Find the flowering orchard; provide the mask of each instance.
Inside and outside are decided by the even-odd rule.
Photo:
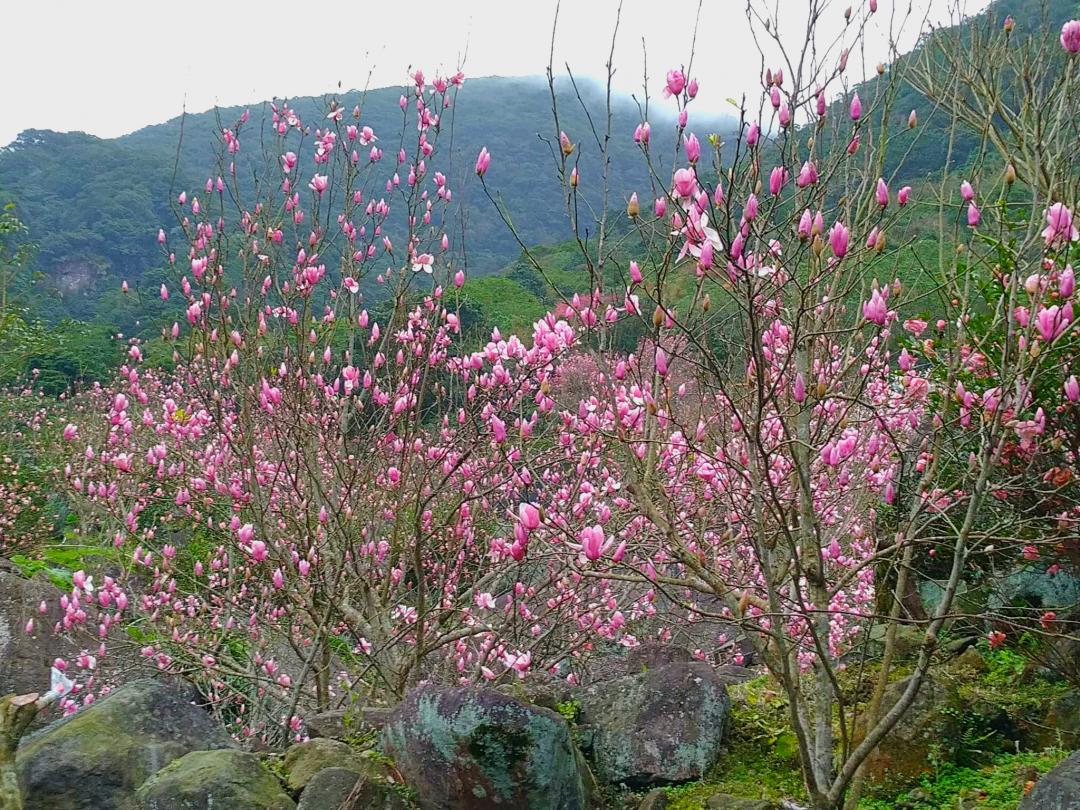
[[[123,573],[95,582],[80,571],[65,601],[64,626],[99,625],[102,647],[64,664],[79,689],[64,700],[70,710],[100,690],[92,671],[111,644],[133,640],[153,666],[196,680],[237,735],[273,741],[303,734],[303,715],[350,700],[386,702],[421,681],[503,682],[541,671],[573,681],[585,677],[592,656],[611,647],[680,641],[708,660],[763,663],[784,688],[809,795],[816,808],[841,804],[863,761],[913,701],[964,578],[982,567],[1070,560],[1080,519],[1075,479],[1080,391],[1075,318],[1076,172],[1070,154],[1010,159],[1012,130],[965,175],[901,186],[884,158],[895,90],[906,78],[880,66],[877,79],[853,87],[847,64],[878,7],[848,11],[842,38],[789,50],[770,14],[751,5],[748,17],[770,60],[758,98],[742,101],[737,131],[721,138],[693,132],[699,78],[673,67],[658,90],[677,115],[678,147],[668,156],[652,151],[648,118],[633,132],[562,133],[556,106],[551,153],[590,282],[525,334],[470,347],[461,340],[458,307],[468,280],[454,232],[454,185],[468,181],[493,195],[504,156],[481,150],[470,172],[455,172],[446,154],[460,74],[430,80],[417,70],[401,100],[401,133],[372,132],[360,110],[330,104],[322,121],[303,121],[284,103],[269,109],[268,169],[253,189],[236,178],[236,156],[257,142],[246,115],[221,132],[221,156],[202,188],[176,190],[176,225],[158,234],[172,277],[159,294],[176,307],[177,321],[162,332],[173,363],[155,368],[134,343],[118,376],[83,395],[80,414],[64,431],[82,533],[107,537],[121,553]],[[606,206],[588,227],[579,193],[602,180],[579,172],[581,150],[633,136],[654,180],[617,213]],[[869,705],[845,696],[836,679],[878,624],[887,627],[885,659]],[[1076,143],[1077,27],[1069,23],[1045,77]],[[904,623],[925,631],[913,678],[898,704],[881,707],[896,628]],[[928,221],[941,246],[925,285],[901,281],[894,269]],[[1022,627],[1065,634],[1058,617],[1017,611],[986,617],[993,644]],[[612,270],[617,218],[628,217],[638,257]],[[943,596],[930,608],[911,599],[920,571],[933,571]],[[631,352],[619,352],[614,335],[631,328],[644,335]],[[958,48],[955,59],[990,58]]]

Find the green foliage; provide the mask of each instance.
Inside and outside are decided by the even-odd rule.
[[[581,706],[579,700],[568,700],[570,701],[561,702],[556,705],[556,709],[561,716],[571,725],[576,723],[581,710]]]
[[[460,313],[461,327],[467,338],[480,342],[490,339],[492,328],[496,326],[506,336],[513,334],[524,336],[531,334],[533,324],[548,311],[548,307],[530,291],[511,278],[500,276],[473,279],[463,288]]]
[[[741,798],[805,801],[805,790],[798,766],[792,764],[791,760],[750,742],[735,738],[717,765],[704,780],[666,789],[668,796],[667,810],[702,810],[708,798],[718,793],[725,793]]]
[[[30,577],[43,572],[53,584],[64,590],[69,590],[72,586],[72,575],[75,571],[90,568],[99,567],[103,564],[117,561],[117,555],[108,549],[99,546],[79,545],[55,545],[42,547],[34,558],[22,554],[14,554],[9,558],[18,568],[23,576]]]
[[[942,726],[939,742],[932,748],[931,759],[936,764],[941,763],[966,767],[974,767],[984,762],[1004,740],[993,726],[993,718],[982,713],[946,705],[940,709]]]
[[[961,168],[975,158],[983,145],[979,134],[963,128],[953,130],[949,115],[906,81],[899,83],[891,100],[889,119],[890,136],[885,149],[884,161],[887,175],[898,170],[897,182],[912,182],[937,173],[948,164],[950,171]],[[967,23],[962,35],[966,41],[970,36],[969,30],[977,26],[999,27],[1007,14],[1014,16],[1016,28],[1012,37],[1014,48],[1032,35],[1041,36],[1044,31],[1058,31],[1064,22],[1076,16],[1080,11],[1075,0],[1031,0],[1021,3],[1010,0],[998,0]],[[934,48],[940,39],[951,40],[957,32],[954,28],[944,27],[923,37],[913,51],[900,57],[889,71],[903,75],[909,62],[922,58]],[[856,88],[864,101],[884,93],[889,80],[887,76],[870,78]],[[915,130],[907,130],[907,117],[912,110],[916,111],[919,124]],[[1004,86],[1021,87],[1021,81],[1005,79]]]
[[[894,810],[899,807],[908,810],[955,810],[964,798],[976,798],[978,807],[987,810],[1014,810],[1023,794],[1024,784],[1036,774],[1044,774],[1066,757],[1067,751],[1050,750],[1037,753],[1001,754],[985,767],[967,767],[948,763],[939,768],[936,773],[923,779],[917,788],[900,795],[887,798],[865,798],[859,803],[860,810]]]
[[[107,325],[86,323],[69,319],[50,326],[37,319],[32,320],[24,313],[9,312],[0,322],[0,385],[28,385],[50,396],[57,396],[78,383],[106,379],[121,358],[121,344],[114,339],[111,329]]]
[[[787,701],[770,677],[763,676],[735,688],[736,699],[731,709],[731,725],[740,740],[776,759],[787,762],[791,765],[797,764],[797,745],[787,717]]]
[[[987,665],[987,671],[979,677],[971,677],[969,673],[957,672],[948,675],[953,681],[959,694],[959,703],[967,712],[980,711],[985,715],[987,708],[997,712],[1022,734],[1025,723],[1029,720],[1041,721],[1049,705],[1070,689],[1067,682],[1051,677],[1047,673],[1032,665],[1030,659],[1020,651],[1006,647],[991,650],[985,640],[979,643],[978,648]],[[1030,636],[1021,639],[1021,644],[1036,644],[1039,640]],[[1001,743],[1011,746],[1011,740],[1001,739]],[[973,723],[964,721],[969,728]]]
[[[123,333],[153,335],[145,320],[136,324],[137,313],[114,309],[115,297],[123,279],[150,304],[161,281],[165,261],[155,236],[159,227],[177,227],[171,206],[178,189],[201,189],[208,175],[227,175],[227,167],[219,164],[217,132],[238,119],[244,108],[234,106],[176,119],[115,139],[100,139],[87,134],[28,130],[0,154],[0,183],[18,203],[22,219],[40,243],[35,266],[45,276],[32,286],[36,300],[55,294],[50,317],[74,316],[88,321],[104,314]],[[450,217],[464,216],[468,223],[467,265],[473,278],[493,273],[519,254],[518,243],[475,186],[470,167],[481,145],[487,145],[494,159],[487,181],[505,205],[524,244],[558,243],[569,233],[564,195],[550,151],[536,140],[537,132],[552,137],[551,102],[547,83],[539,79],[483,78],[466,81],[444,126],[451,128],[439,149],[452,149],[449,179],[456,196]],[[641,116],[634,101],[624,97],[613,100],[610,166],[611,207],[620,209],[633,190],[644,192],[649,186],[648,170],[629,135]],[[557,81],[561,125],[577,145],[582,182],[577,191],[582,210],[598,210],[602,203],[602,160],[586,115],[568,81]],[[399,87],[346,92],[337,97],[342,107],[362,106],[364,122],[385,139],[400,131]],[[256,175],[267,171],[257,143],[268,106],[252,108],[244,146],[236,156],[236,175],[242,195],[252,191]],[[290,98],[289,105],[306,121],[316,125],[324,119],[328,97]],[[675,133],[666,112],[654,121],[653,148],[657,155],[669,154]],[[596,122],[605,100],[598,85],[578,84]],[[694,125],[699,134],[730,131],[730,119],[706,118],[702,112]],[[384,230],[398,242],[404,231],[401,221],[391,221]],[[514,115],[505,115],[505,99],[513,98]],[[289,142],[297,152],[310,147]],[[179,157],[175,190],[172,174]]]

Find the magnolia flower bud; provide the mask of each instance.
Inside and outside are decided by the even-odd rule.
[[[1010,162],[1007,166],[1004,175],[1004,179],[1007,184],[1011,186],[1017,178],[1017,174],[1014,165]]]
[[[627,213],[630,218],[633,219],[638,217],[640,213],[640,207],[638,198],[636,192],[631,194],[631,196],[627,205]]]
[[[659,328],[663,324],[664,318],[663,312],[659,306],[657,306],[654,311],[653,318],[653,324],[655,328]]]

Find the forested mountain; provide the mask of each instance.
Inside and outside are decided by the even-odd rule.
[[[37,246],[34,268],[39,272],[35,297],[39,311],[51,320],[65,315],[86,318],[121,306],[116,293],[123,279],[133,286],[154,280],[162,259],[155,237],[158,228],[173,223],[170,189],[200,188],[208,174],[218,174],[217,139],[223,125],[233,124],[245,108],[235,107],[188,115],[114,139],[102,139],[87,134],[29,130],[0,152],[0,196],[11,198]],[[516,257],[519,247],[475,182],[472,162],[483,144],[494,156],[488,184],[499,193],[526,243],[543,244],[565,240],[568,232],[550,147],[538,135],[555,142],[547,82],[539,79],[483,78],[464,82],[451,115],[444,115],[443,157],[435,162],[449,176],[457,204],[463,204],[468,223],[467,255],[470,272],[477,276],[496,271]],[[601,160],[584,108],[603,135],[604,92],[598,86],[578,84],[580,102],[568,80],[558,82],[560,124],[580,149],[581,194],[592,207],[600,207]],[[631,136],[642,117],[631,97],[614,99],[611,150],[611,204],[622,209],[632,189],[644,192],[648,185],[645,168]],[[401,125],[400,86],[335,96],[347,111],[360,104],[362,124],[373,128],[393,161]],[[257,140],[270,113],[269,104],[253,104],[237,176],[249,176],[262,150]],[[673,116],[665,120],[652,113],[654,154],[660,163],[670,165],[675,127]],[[323,124],[330,96],[289,99],[288,103],[312,129]],[[698,114],[692,128],[700,134],[731,131],[732,120]]]
[[[31,239],[35,248],[7,289],[9,301],[28,323],[37,322],[17,361],[5,364],[18,376],[28,368],[57,369],[58,378],[74,379],[102,366],[101,340],[86,342],[86,333],[154,336],[158,332],[156,290],[166,276],[155,233],[176,223],[170,205],[177,190],[201,188],[208,175],[218,174],[219,133],[249,108],[251,116],[238,163],[238,178],[250,178],[257,168],[268,102],[190,114],[110,140],[81,133],[29,130],[0,152],[0,203],[10,201],[27,231],[5,239]],[[466,290],[463,322],[478,338],[495,327],[520,332],[557,302],[556,294],[521,257],[518,244],[481,192],[472,169],[478,149],[485,144],[494,158],[487,177],[526,244],[547,246],[538,254],[566,289],[581,289],[581,256],[570,236],[552,152],[557,149],[548,86],[542,78],[491,78],[467,79],[445,124],[439,168],[448,174],[460,216],[467,222],[466,257],[472,281]],[[884,74],[855,88],[868,103],[876,103],[889,86],[893,136],[886,148],[886,171],[896,184],[917,183],[942,171],[951,148],[951,170],[961,168],[979,152],[979,135],[961,128],[949,133],[948,116],[907,81],[889,82],[930,51],[935,36],[952,36],[950,30],[928,34]],[[595,211],[600,209],[601,154],[589,122],[603,130],[604,89],[579,81],[580,100],[568,79],[557,82],[560,124],[576,145],[582,179],[578,196]],[[609,206],[620,213],[631,191],[638,190],[645,206],[651,197],[645,165],[631,136],[642,115],[635,100],[624,95],[613,102]],[[985,12],[965,22],[963,35],[1000,26],[1007,15],[1015,17],[1015,40],[1041,30],[1053,30],[1080,13],[1079,0],[996,0]],[[346,110],[361,106],[361,125],[372,126],[393,161],[401,126],[400,87],[334,95]],[[672,104],[652,104],[652,156],[663,173],[671,166],[675,127]],[[702,137],[715,132],[731,142],[734,120],[691,108],[690,129]],[[330,95],[289,99],[289,104],[313,130],[323,123]],[[896,259],[899,276],[926,244],[910,247]],[[51,358],[60,346],[90,347],[88,356]],[[906,129],[909,111],[916,110],[919,127]],[[840,98],[835,102],[838,120],[847,115]],[[121,293],[121,282],[128,281],[132,294]]]
[[[901,81],[891,102],[890,128],[895,132],[903,133],[910,111],[915,110],[919,123],[916,144],[911,148],[913,137],[893,138],[886,151],[886,161],[894,167],[900,166],[899,179],[909,182],[940,172],[951,154],[950,170],[965,165],[979,148],[980,135],[961,127],[950,133],[949,116],[908,81]],[[1080,16],[1080,0],[994,0],[983,13],[971,17],[959,26],[961,37],[970,44],[973,38],[985,37],[988,30],[1002,26],[1009,16],[1013,20],[1012,39],[1018,45],[1032,35],[1040,36],[1043,31],[1058,31],[1067,20]],[[928,31],[912,51],[901,56],[892,70],[905,72],[911,63],[925,56],[937,37],[949,41],[956,33],[956,27]],[[1006,97],[1022,91],[1022,83],[1013,77],[1000,75],[993,78],[1002,83]],[[1045,58],[1062,60],[1063,56],[1055,41],[1042,41]],[[863,98],[874,99],[879,79],[874,78],[856,89]]]

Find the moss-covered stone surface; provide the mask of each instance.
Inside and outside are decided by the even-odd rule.
[[[297,810],[409,810],[413,805],[400,796],[394,787],[360,776],[352,770],[334,767],[321,770],[308,782],[299,799]]]
[[[263,767],[256,755],[239,751],[198,751],[187,754],[171,763],[142,785],[137,794],[138,804],[141,810],[294,810],[296,804],[283,790],[277,779]]]
[[[523,703],[497,691],[465,687],[441,689],[431,688],[411,690],[383,729],[383,746],[416,795],[421,807],[442,810],[487,810],[509,808],[529,808],[533,810],[583,810],[587,805],[586,791],[567,724],[557,712]]]
[[[667,664],[636,674],[605,681],[587,690],[581,698],[580,723],[591,731],[589,751],[599,779],[610,784],[625,784],[632,787],[683,782],[700,778],[718,761],[731,707],[726,687],[708,664],[693,662]]]
[[[190,751],[202,749],[228,749],[234,744],[210,715],[192,703],[198,698],[193,689],[149,679],[131,682],[69,718],[60,721],[23,740],[17,754],[17,767],[24,792],[25,810],[134,810],[136,789],[157,771]]]
[[[297,792],[304,788],[315,774],[327,768],[337,767],[350,770],[357,774],[365,773],[368,769],[363,758],[347,744],[341,741],[324,738],[316,738],[292,746],[286,751],[283,763],[287,785],[290,791]]]

